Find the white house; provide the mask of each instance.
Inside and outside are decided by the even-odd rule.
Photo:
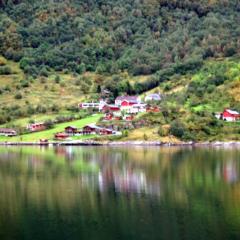
[[[130,107],[130,108],[125,111],[128,113],[133,114],[146,112],[147,104],[138,103],[140,104],[135,104],[131,106]]]
[[[161,95],[156,93],[152,93],[154,94],[148,94],[145,98],[145,102],[150,101],[161,101]]]

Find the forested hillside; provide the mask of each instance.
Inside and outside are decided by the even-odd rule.
[[[204,59],[211,57],[228,57],[240,52],[240,5],[239,0],[115,0],[0,0],[0,54],[15,61],[20,61],[20,65],[24,72],[34,76],[39,74],[43,75],[52,70],[67,70],[80,73],[87,71],[112,74],[125,70],[134,75],[145,75],[152,74],[164,68],[174,67],[178,69],[179,64],[181,70],[191,70],[202,63]]]
[[[159,105],[162,113],[142,116],[146,123],[143,129],[136,129],[137,133],[130,134],[129,139],[138,139],[139,135],[153,139],[168,136],[172,129],[177,129],[176,137],[186,140],[240,139],[239,123],[227,124],[215,119],[214,113],[229,107],[240,112],[240,2],[235,0],[89,0],[0,0],[0,124],[13,127],[21,124],[33,119],[57,118],[61,120],[78,117],[77,105],[81,100],[92,101],[98,100],[103,89],[110,90],[112,100],[117,96],[125,94],[138,94],[143,98],[148,92],[160,92],[163,97]],[[149,130],[150,125],[154,130]]]

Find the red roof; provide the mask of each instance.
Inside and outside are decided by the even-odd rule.
[[[68,134],[64,133],[57,133],[56,132],[55,137],[60,137],[58,138],[62,137],[60,138],[68,137]]]

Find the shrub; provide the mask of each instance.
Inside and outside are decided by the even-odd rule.
[[[148,139],[148,137],[146,133],[144,133],[143,138],[146,142]]]
[[[14,97],[16,99],[22,99],[22,94],[21,93],[17,93]]]
[[[1,66],[0,69],[0,75],[10,75],[12,72],[10,67],[6,66]]]
[[[39,75],[41,76],[48,77],[48,75],[49,75],[47,70],[44,66],[40,71]]]
[[[61,79],[59,75],[55,76],[55,77],[54,81],[55,79],[55,83],[58,83],[56,84],[60,83]]]
[[[29,82],[26,80],[22,80],[21,83],[21,87],[25,88],[29,87]]]
[[[170,133],[174,136],[180,138],[182,138],[183,137],[185,132],[185,128],[183,124],[182,123],[178,121],[175,121],[171,123],[170,128]]]
[[[167,129],[164,129],[161,125],[158,130],[158,135],[162,137],[164,137],[168,135],[168,133]]]
[[[48,129],[50,129],[54,127],[54,125],[53,121],[49,119],[48,121],[47,119],[44,123],[45,127]]]

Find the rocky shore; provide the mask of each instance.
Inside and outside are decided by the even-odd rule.
[[[0,145],[11,146],[35,146],[33,145],[40,146],[191,146],[195,147],[206,146],[240,146],[240,141],[232,141],[224,142],[220,141],[208,142],[171,142],[149,141],[94,141],[90,140],[86,141],[82,141],[76,140],[78,141],[69,141],[57,142],[51,141],[46,143],[38,142],[10,142],[4,141],[6,142],[0,142]]]

